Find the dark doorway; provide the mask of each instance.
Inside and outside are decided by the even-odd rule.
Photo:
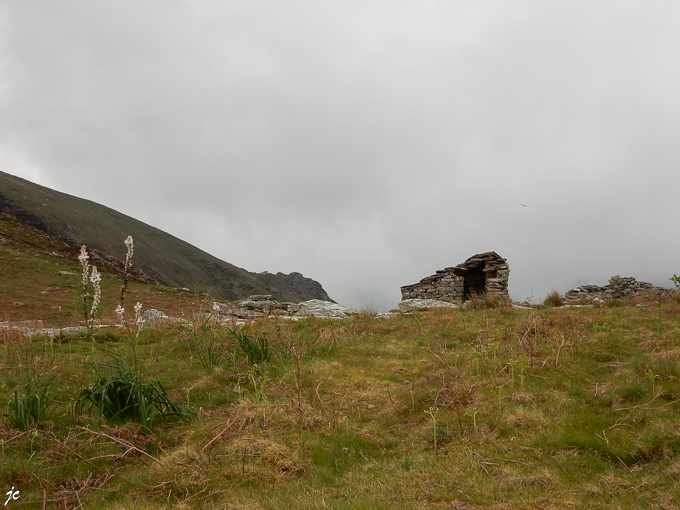
[[[480,296],[485,293],[486,283],[486,276],[484,271],[485,263],[481,263],[476,266],[465,268],[467,269],[463,275],[464,279],[464,292],[463,301],[467,301],[475,296]]]

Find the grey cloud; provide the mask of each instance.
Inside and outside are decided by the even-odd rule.
[[[441,267],[455,265],[474,253],[493,249],[510,260],[512,297],[519,299],[587,282],[602,283],[614,273],[631,274],[664,286],[677,267],[675,195],[680,183],[678,160],[680,60],[679,8],[675,2],[536,1],[424,2],[169,2],[97,2],[7,3],[0,13],[4,29],[0,41],[0,155],[6,170],[116,208],[166,230],[226,260],[252,270],[299,271],[322,282],[332,297],[350,305],[389,308],[399,299],[399,286],[411,283]]]

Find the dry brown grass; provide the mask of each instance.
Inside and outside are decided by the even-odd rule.
[[[180,327],[148,329],[140,338],[137,353],[148,377],[160,378],[175,399],[189,400],[199,415],[195,420],[161,424],[150,434],[142,434],[137,426],[105,428],[96,417],[82,417],[79,430],[66,410],[44,426],[61,444],[40,432],[37,438],[0,429],[0,441],[8,452],[22,454],[26,475],[16,455],[0,471],[1,481],[48,487],[48,505],[62,505],[113,508],[358,508],[547,508],[608,506],[614,497],[621,509],[673,501],[678,473],[677,415],[680,380],[674,368],[680,358],[680,316],[667,315],[662,307],[648,308],[509,310],[436,310],[384,319],[358,317],[345,321],[308,320],[297,323],[275,320],[256,322],[243,330],[270,338],[279,355],[255,372],[240,357],[207,375],[195,361]],[[26,366],[38,366],[55,372],[75,390],[87,376],[79,362],[93,354],[92,339],[74,337],[53,345],[54,357],[42,356],[42,344],[37,339],[26,344],[7,338],[2,399],[20,382]],[[123,352],[127,339],[108,339],[105,347]],[[645,374],[650,370],[659,375],[654,393]],[[26,501],[41,505],[41,493],[26,492]],[[226,342],[216,325],[213,333]]]

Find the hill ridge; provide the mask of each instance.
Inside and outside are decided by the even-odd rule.
[[[135,275],[140,281],[153,282],[172,287],[189,288],[202,292],[209,292],[222,299],[233,300],[253,294],[270,294],[277,300],[296,302],[312,299],[332,301],[320,283],[295,272],[286,275],[282,273],[253,273],[222,260],[170,234],[106,206],[45,187],[16,176],[0,171],[0,211],[57,239],[72,247],[84,244],[91,250],[96,250],[112,267],[122,263],[115,253],[125,254],[123,240],[130,234],[135,240],[135,253],[134,266],[142,272]]]

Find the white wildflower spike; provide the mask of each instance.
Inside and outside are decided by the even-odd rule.
[[[92,272],[90,277],[90,281],[95,285],[99,284],[101,280],[101,276],[96,266],[92,266]]]
[[[91,275],[89,280],[93,283],[94,294],[92,306],[90,316],[94,326],[94,321],[101,299],[101,291],[100,287],[101,277],[96,266],[93,266]]]
[[[87,302],[89,295],[87,291],[88,286],[89,266],[88,262],[89,256],[85,245],[82,245],[80,255],[77,257],[82,266],[82,284],[83,316],[84,320],[87,324],[88,319],[88,315]]]
[[[134,251],[134,244],[132,236],[129,235],[124,242],[127,248],[127,252],[125,265],[126,271],[127,273],[127,271],[131,265],[131,262]]]
[[[78,257],[79,262],[83,265],[87,265],[87,260],[89,259],[89,255],[87,253],[86,245],[82,245],[80,254]]]
[[[143,304],[139,302],[137,302],[134,307],[135,313],[135,324],[139,324],[143,322],[142,314],[141,313]]]
[[[120,306],[123,306],[127,290],[130,269],[132,265],[132,259],[134,251],[134,244],[132,236],[128,235],[124,242],[127,248],[127,251],[124,269],[123,282],[121,289]]]
[[[120,304],[116,307],[115,312],[118,318],[121,323],[125,323],[125,310]]]

